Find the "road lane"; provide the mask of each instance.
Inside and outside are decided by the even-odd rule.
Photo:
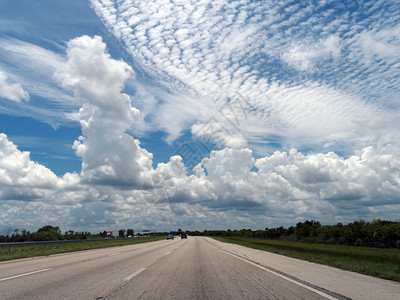
[[[311,263],[237,245],[224,243],[206,237],[190,237],[186,240],[176,239],[119,247],[87,251],[0,263],[0,299],[191,299],[343,299],[347,297],[353,299],[400,299],[400,285],[396,283],[316,264]]]
[[[317,293],[262,269],[255,265],[242,260],[227,253],[207,242],[202,238],[190,238],[183,245],[171,254],[165,257],[149,267],[131,280],[122,287],[117,288],[108,294],[104,299],[337,299],[325,293],[321,292]]]
[[[18,276],[10,280],[0,282],[0,299],[94,299],[100,297],[121,284],[125,278],[142,267],[146,267],[164,256],[167,251],[171,252],[178,248],[181,240],[152,242],[126,246],[70,253],[32,259],[17,260],[0,264],[0,279],[9,277]],[[52,269],[45,272],[33,273],[44,269]],[[31,273],[31,275],[22,277],[17,275]]]

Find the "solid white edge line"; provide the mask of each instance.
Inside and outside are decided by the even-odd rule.
[[[30,275],[38,273],[47,271],[53,269],[51,268],[46,268],[48,269],[43,269],[39,270],[26,273],[13,276],[5,278],[0,279],[0,281],[4,281],[17,278]]]
[[[253,262],[236,255],[221,249],[223,251],[228,254],[241,260],[257,267],[263,270],[273,274],[286,280],[318,294],[328,299],[333,300],[338,300],[337,298],[333,297],[330,295],[311,287],[295,280],[276,272],[266,268]]]
[[[147,268],[142,268],[138,270],[127,277],[122,281],[127,281],[131,280],[131,279],[139,274],[145,270]]]

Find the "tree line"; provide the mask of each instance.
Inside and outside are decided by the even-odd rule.
[[[254,231],[250,229],[234,230],[229,229],[225,231],[221,230],[204,231],[204,235],[212,236],[231,237],[242,237],[268,239],[277,240],[298,241],[314,243],[335,244],[353,246],[373,247],[382,248],[400,248],[400,222],[389,221],[377,219],[370,222],[360,220],[344,225],[341,223],[334,225],[321,225],[320,222],[313,220],[306,220],[288,228],[281,227],[275,228],[265,228],[265,230],[256,230]]]
[[[0,242],[17,242],[40,241],[72,240],[94,239],[107,238],[107,231],[104,231],[97,234],[93,234],[87,231],[83,232],[70,230],[66,231],[62,235],[60,228],[56,226],[47,225],[40,228],[35,232],[31,232],[24,229],[9,229],[4,232],[0,236]],[[134,229],[121,229],[118,233],[118,237],[126,237],[134,235]]]
[[[249,229],[233,230],[206,230],[202,232],[196,231],[186,231],[190,235],[199,235],[229,237],[238,237],[255,238],[276,240],[297,241],[314,243],[335,244],[353,246],[358,246],[384,248],[400,248],[400,222],[377,219],[370,222],[360,220],[347,224],[339,223],[335,225],[321,225],[319,221],[311,220],[306,220],[288,228],[281,227],[273,228],[265,228],[265,230],[253,230]],[[32,233],[26,230],[10,229],[4,234],[0,236],[0,242],[52,241],[53,240],[74,240],[89,239],[108,238],[107,230],[93,235],[89,232],[76,232],[69,230],[62,234],[60,228],[56,226],[47,225]],[[122,238],[127,237],[134,237],[134,229],[121,229],[115,236]],[[166,235],[166,232],[162,233],[153,232],[146,235]],[[169,232],[175,235],[179,234],[183,230]]]

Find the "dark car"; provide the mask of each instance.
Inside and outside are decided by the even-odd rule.
[[[181,239],[187,239],[187,234],[185,233],[181,233]]]
[[[172,234],[168,234],[167,239],[167,240],[172,239],[173,241],[174,237]]]

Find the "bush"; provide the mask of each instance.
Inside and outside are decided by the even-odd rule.
[[[59,240],[63,239],[62,235],[58,233],[54,232],[42,231],[37,231],[39,232],[32,233],[31,237],[32,241],[50,241]]]

